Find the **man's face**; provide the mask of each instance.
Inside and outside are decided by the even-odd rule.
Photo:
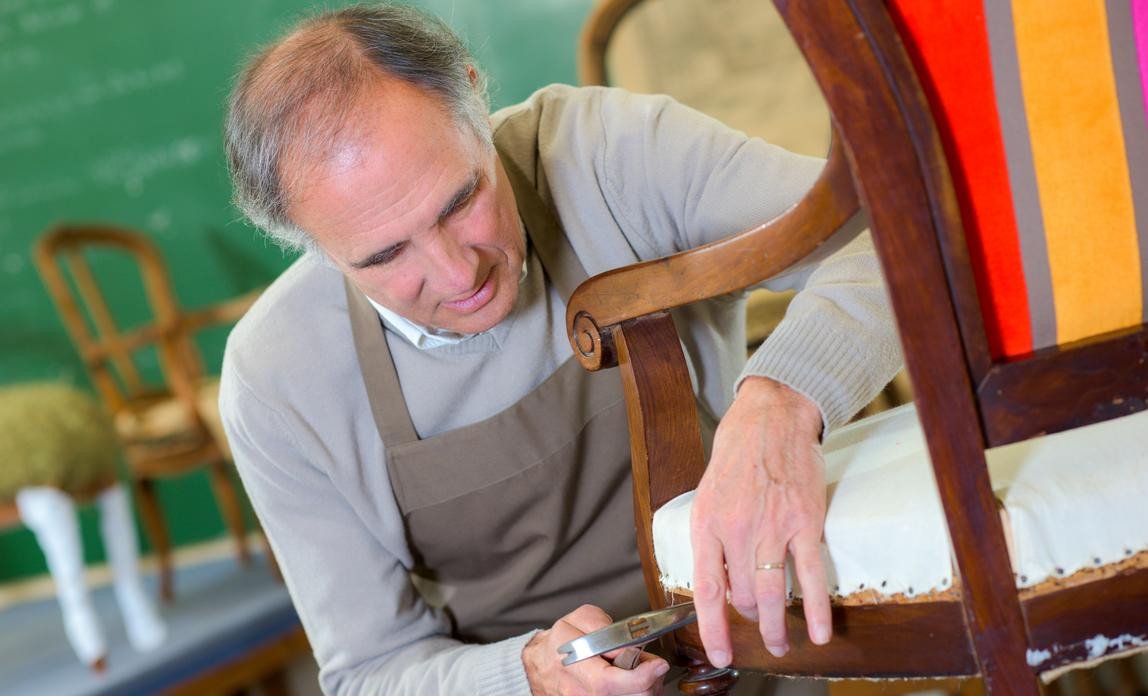
[[[332,157],[315,167],[304,168],[288,211],[296,224],[306,231],[359,289],[381,305],[419,324],[460,333],[475,333],[489,329],[507,316],[516,301],[525,245],[513,194],[496,153],[466,127],[460,127],[437,99],[394,78],[383,78],[363,98]]]

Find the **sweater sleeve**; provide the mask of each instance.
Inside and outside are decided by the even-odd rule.
[[[820,408],[826,432],[844,424],[879,392],[900,369],[902,362],[898,335],[870,237],[867,232],[850,241],[846,246],[812,268],[788,307],[784,319],[750,358],[737,382],[751,375],[772,378],[811,398]]]
[[[602,98],[603,129],[607,136],[600,168],[608,174],[605,189],[626,219],[625,229],[633,247],[657,257],[715,241],[775,218],[796,204],[813,185],[825,161],[795,154],[729,128],[666,97],[641,97],[615,92]],[[770,290],[798,290],[782,322],[748,362],[737,383],[751,375],[770,377],[809,397],[819,405],[827,430],[843,424],[881,390],[901,366],[899,339],[874,249],[862,215],[857,216],[823,247],[789,269],[760,284]]]
[[[220,402],[224,425],[241,478],[272,547],[320,667],[320,683],[325,694],[372,694],[432,696],[438,694],[530,694],[520,653],[532,633],[485,645],[470,645],[449,639],[446,618],[430,608],[415,589],[401,560],[372,535],[324,471],[321,453],[310,452],[292,434],[299,426],[250,389],[225,360]]]

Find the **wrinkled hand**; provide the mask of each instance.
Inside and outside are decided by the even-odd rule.
[[[619,651],[588,659],[565,667],[557,650],[560,645],[578,637],[605,627],[612,623],[611,618],[600,608],[590,605],[584,605],[560,619],[550,629],[537,633],[523,649],[522,657],[533,696],[620,696],[629,695],[660,696],[662,692],[662,677],[668,670],[668,662],[654,655],[643,652],[638,665],[632,670],[624,670],[609,663]]]
[[[710,662],[717,667],[727,666],[733,658],[725,609],[727,588],[732,605],[745,617],[757,621],[764,644],[773,656],[783,656],[789,648],[785,627],[786,572],[756,569],[757,564],[783,562],[791,554],[796,581],[800,584],[810,640],[823,645],[831,636],[830,610],[820,546],[826,507],[824,463],[820,453],[819,436],[823,422],[818,408],[811,400],[771,379],[752,377],[742,382],[734,402],[717,427],[711,460],[697,490],[692,510],[691,534],[694,557],[694,595],[700,634]]]

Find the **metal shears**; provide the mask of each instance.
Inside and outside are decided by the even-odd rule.
[[[695,621],[697,617],[693,601],[677,605],[636,615],[570,641],[560,646],[557,651],[563,655],[563,664],[568,665],[615,650],[630,648],[614,660],[614,665],[630,670],[636,665],[642,646]]]

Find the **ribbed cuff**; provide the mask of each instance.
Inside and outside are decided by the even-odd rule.
[[[857,335],[835,329],[830,322],[807,316],[791,321],[783,321],[750,358],[738,379],[738,386],[748,376],[768,377],[784,384],[814,401],[820,408],[826,432],[847,422],[881,387],[873,376],[875,363],[883,362],[861,354]]]
[[[477,675],[477,686],[476,693],[480,696],[531,696],[531,691],[525,672],[522,654],[524,647],[538,631],[534,631],[529,633],[481,646],[473,646],[476,653],[474,657]]]

